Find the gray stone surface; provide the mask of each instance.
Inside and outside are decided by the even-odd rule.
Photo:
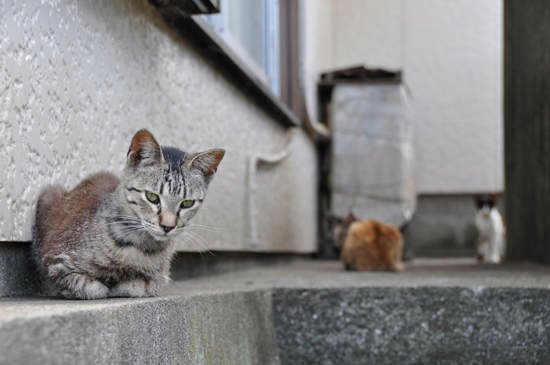
[[[295,134],[290,157],[280,164],[258,172],[257,204],[269,219],[268,224],[259,219],[259,233],[263,240],[259,246],[251,247],[247,239],[247,159],[252,155],[278,153],[286,144],[286,130],[250,95],[224,75],[224,70],[216,67],[198,51],[192,42],[176,33],[147,0],[50,1],[30,0],[1,0],[0,5],[0,149],[3,155],[0,165],[4,178],[0,183],[0,241],[30,241],[33,206],[41,187],[56,182],[70,188],[88,174],[104,169],[117,173],[122,169],[131,137],[139,128],[149,128],[161,143],[189,150],[223,147],[227,152],[209,191],[206,201],[194,223],[206,225],[211,229],[195,228],[194,233],[178,241],[178,250],[199,251],[204,249],[311,252],[315,250],[316,157],[313,143],[302,131]],[[274,231],[270,227],[286,227]]]
[[[3,302],[0,306],[0,364],[260,364],[278,364],[278,357],[271,317],[271,298],[268,292],[258,291],[254,292],[226,293],[133,300],[118,299],[85,303],[57,300],[40,300],[20,302]]]
[[[550,358],[550,291],[545,289],[491,288],[483,290],[456,287],[448,288],[423,287],[419,288],[356,288],[334,289],[280,289],[273,292],[274,320],[282,364],[463,364],[467,363],[488,364],[524,364],[543,363]]]
[[[177,293],[193,291],[220,291],[260,290],[275,288],[306,288],[317,289],[362,287],[366,288],[389,287],[413,288],[418,287],[453,287],[474,288],[479,291],[485,288],[533,288],[550,289],[550,268],[541,265],[521,263],[499,265],[477,264],[474,259],[416,259],[407,266],[407,270],[403,273],[379,272],[347,272],[343,270],[341,264],[335,261],[301,261],[290,264],[228,273],[223,275],[180,281],[173,284],[165,293]]]
[[[20,243],[0,242],[0,297],[11,296],[30,295],[36,292],[35,274],[31,260],[29,246]]]
[[[404,274],[344,272],[338,262],[307,261],[175,282],[159,298],[76,301],[42,298],[5,298],[0,301],[0,364],[59,364],[63,363],[96,364],[172,363],[183,364],[395,364],[452,363],[507,364],[544,363],[550,355],[550,268],[533,264],[477,265],[471,260],[432,260],[416,260]]]

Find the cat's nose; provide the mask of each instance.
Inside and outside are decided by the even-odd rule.
[[[163,229],[166,234],[176,227],[177,217],[176,215],[170,212],[162,212],[159,217],[159,226]]]
[[[160,224],[160,227],[165,231],[163,232],[167,233],[174,229],[176,227],[174,226],[168,226]]]

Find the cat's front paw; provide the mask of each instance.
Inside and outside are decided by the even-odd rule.
[[[106,286],[102,283],[98,281],[92,281],[85,287],[86,297],[88,299],[94,299],[105,298],[107,295],[109,290],[107,286]]]
[[[391,266],[391,270],[395,272],[402,272],[406,270],[404,263],[400,261],[397,262],[396,262],[392,265]]]
[[[82,284],[79,286],[65,289],[60,291],[60,295],[68,299],[99,299],[106,298],[110,290],[104,284],[96,280],[90,280],[82,279]]]
[[[148,296],[146,289],[146,284],[144,280],[137,280],[126,281],[118,283],[117,285],[110,289],[109,294],[110,297],[143,297]]]
[[[148,281],[146,285],[146,292],[148,296],[158,296],[160,289],[164,287],[169,283],[170,279],[167,277],[162,276],[162,277]]]
[[[99,299],[106,298],[110,289],[99,281],[91,279],[83,275],[77,274],[69,274],[66,278],[69,283],[77,283],[73,285],[66,285],[59,293],[64,297],[70,299]]]

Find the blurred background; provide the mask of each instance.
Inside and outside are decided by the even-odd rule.
[[[506,49],[505,6],[502,1],[381,0],[251,0],[51,1],[5,1],[0,2],[0,148],[3,152],[0,167],[4,174],[0,189],[0,240],[8,242],[29,242],[34,201],[41,187],[54,182],[70,187],[89,173],[102,169],[121,171],[130,138],[138,128],[148,127],[162,144],[190,150],[221,146],[228,151],[197,222],[215,228],[201,233],[195,245],[179,243],[180,252],[217,251],[303,254],[336,257],[331,240],[332,221],[352,211],[362,218],[376,218],[404,228],[407,256],[473,256],[475,252],[475,194],[497,193],[500,211],[504,212],[504,121],[505,49],[513,55],[512,38]]]

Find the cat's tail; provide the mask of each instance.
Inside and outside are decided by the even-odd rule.
[[[48,231],[48,227],[52,224],[49,221],[51,216],[56,214],[56,202],[60,202],[66,192],[60,185],[54,185],[43,189],[39,196],[36,204],[36,208],[32,228],[31,259],[34,264],[34,268],[36,271],[36,283],[39,291],[43,291],[44,283],[42,282],[43,276],[43,267],[40,258],[41,257],[39,253],[43,242],[46,237]]]
[[[38,264],[38,252],[41,243],[47,233],[50,219],[54,215],[58,213],[56,207],[58,203],[60,203],[66,191],[61,185],[52,185],[43,189],[39,196],[36,204],[36,208],[33,225],[32,226],[32,248],[33,260]]]

